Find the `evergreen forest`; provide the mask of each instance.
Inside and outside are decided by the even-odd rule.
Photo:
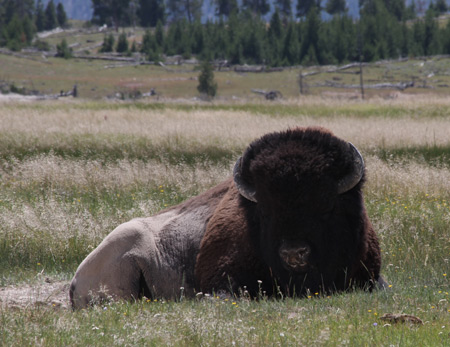
[[[92,24],[107,25],[122,33],[129,26],[142,26],[148,28],[140,45],[126,43],[126,36],[118,37],[123,40],[119,51],[123,53],[140,50],[149,61],[164,60],[164,56],[180,55],[184,58],[196,57],[201,60],[212,59],[225,61],[230,64],[262,64],[274,67],[280,66],[340,64],[353,61],[371,62],[379,60],[445,54],[450,54],[450,20],[441,20],[449,9],[445,0],[431,1],[427,9],[418,8],[414,1],[407,6],[405,0],[359,0],[360,12],[359,18],[351,18],[344,0],[329,0],[324,3],[317,0],[299,0],[294,2],[280,0],[270,3],[265,0],[212,0],[216,9],[216,16],[212,19],[203,21],[201,12],[202,0],[124,0],[120,1],[92,0],[93,13]],[[44,7],[41,0],[35,4],[34,0],[0,0],[0,45],[15,50],[31,45],[36,32],[67,25],[67,17],[61,4],[55,5],[52,0]],[[105,46],[112,40],[111,36],[105,36]],[[102,46],[102,52],[109,51]]]

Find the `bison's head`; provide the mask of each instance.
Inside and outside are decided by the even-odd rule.
[[[288,290],[298,292],[340,289],[347,286],[350,273],[360,251],[364,219],[364,210],[361,193],[361,189],[364,175],[364,164],[361,155],[353,145],[338,138],[322,128],[299,128],[284,132],[269,134],[252,143],[237,162],[234,169],[234,181],[240,193],[245,199],[255,203],[253,207],[256,216],[251,233],[257,249],[270,269],[277,283]]]

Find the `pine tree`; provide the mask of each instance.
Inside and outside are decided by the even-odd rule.
[[[282,37],[283,29],[283,28],[278,8],[277,7],[274,13],[271,18],[268,33],[269,36],[272,36],[276,38],[276,39],[280,39]]]
[[[130,12],[129,10],[130,6],[130,0],[92,0],[93,15],[92,22],[102,25],[105,24],[112,26],[118,31],[118,28],[131,23]]]
[[[166,2],[168,18],[169,22],[176,22],[184,18],[185,14],[184,9],[182,5],[182,0],[167,0]]]
[[[425,28],[424,21],[422,20],[419,20],[415,21],[412,28],[413,36],[411,51],[412,56],[421,56],[425,55],[424,47],[425,35]]]
[[[273,66],[279,66],[281,63],[281,53],[282,41],[284,30],[279,13],[278,7],[276,9],[270,20],[270,25],[269,29],[267,33],[268,47],[268,51],[267,56],[271,58],[269,58],[269,64]]]
[[[45,30],[51,30],[57,27],[58,23],[55,6],[53,0],[50,0],[47,5],[45,11]]]
[[[319,30],[321,22],[318,12],[315,7],[310,9],[307,15],[305,23],[305,32],[302,38],[300,53],[301,61],[309,65],[314,65],[321,62],[321,53],[319,49]]]
[[[164,46],[164,29],[163,24],[161,20],[158,20],[155,30],[155,38],[157,45],[161,48],[165,47]]]
[[[58,3],[57,7],[56,8],[56,14],[58,25],[63,28],[67,25],[67,15],[65,11],[64,7],[62,3]]]
[[[25,15],[22,20],[22,24],[23,32],[25,36],[26,43],[27,45],[31,44],[32,40],[33,40],[35,32],[35,28],[34,24],[28,15]]]
[[[34,24],[34,15],[35,7],[34,0],[0,0],[0,46],[6,46],[12,50],[19,50],[25,46],[30,44],[36,31],[36,28]]]
[[[42,1],[43,0],[38,0],[36,7],[35,18],[35,23],[37,31],[40,32],[44,30],[45,30],[45,14],[44,7]]]
[[[167,4],[168,14],[172,22],[173,21],[178,21],[184,18],[190,23],[197,21],[195,20],[200,20],[202,14],[201,11],[203,0],[167,0]]]
[[[100,52],[104,53],[111,52],[113,51],[115,39],[112,33],[106,36],[105,35],[102,45],[101,49],[100,47]]]
[[[424,43],[423,43],[425,55],[431,55],[438,54],[441,50],[441,45],[439,33],[439,29],[438,24],[434,17],[433,13],[431,11],[427,11],[425,18],[425,28]]]
[[[185,12],[189,23],[192,23],[196,21],[200,21],[202,14],[202,10],[203,0],[183,0],[184,4]]]
[[[449,9],[449,7],[447,5],[446,0],[436,0],[435,6],[435,10],[439,13],[437,14],[442,14],[446,13]]]
[[[394,15],[397,20],[400,21],[403,19],[405,12],[406,7],[405,4],[405,0],[384,0],[384,4],[388,12],[392,15]]]
[[[1,31],[2,31],[6,30],[6,26],[11,22],[15,14],[17,14],[16,5],[14,0],[3,0],[0,4],[0,25]],[[6,37],[6,33],[2,33],[2,35]]]
[[[214,0],[214,1],[216,5],[216,10],[215,14],[218,16],[223,16],[228,17],[233,13],[238,13],[238,5],[237,0]]]
[[[385,56],[380,59],[383,59],[397,58],[401,57],[401,50],[400,50],[402,30],[399,22],[393,19],[393,15],[386,20],[384,29],[382,33],[381,39],[383,47],[386,51]]]
[[[406,7],[405,10],[403,19],[405,20],[409,20],[417,18],[416,5],[414,0],[412,0],[409,6]]]
[[[125,32],[122,32],[119,36],[116,48],[116,52],[120,53],[124,53],[128,51],[129,45],[127,38],[127,36]]]
[[[399,22],[404,18],[406,6],[405,8],[405,0],[359,0],[360,8],[360,13],[370,14],[375,15],[380,11],[381,7],[385,8],[390,16],[394,16]]]
[[[244,26],[242,29],[241,37],[243,50],[243,56],[246,62],[252,64],[260,64],[264,62],[265,58],[264,54],[265,50],[263,36],[264,38],[266,30],[265,27],[265,23],[258,17],[253,17],[246,21]]]
[[[437,17],[439,14],[437,10],[436,9],[435,5],[433,1],[432,0],[429,4],[429,6],[425,13],[425,15],[430,14],[434,17]]]
[[[141,25],[145,27],[155,27],[158,21],[165,22],[165,5],[163,0],[139,0],[139,9],[138,13]]]
[[[296,16],[299,17],[306,17],[309,12],[313,9],[321,10],[320,9],[320,0],[297,0],[296,12]]]
[[[268,0],[243,0],[242,3],[243,7],[246,9],[259,16],[267,14],[270,10],[270,4],[266,1]]]
[[[199,22],[201,21],[196,21],[195,23],[190,26],[190,31],[189,35],[191,39],[191,52],[194,54],[201,54],[203,51],[205,47],[205,43],[204,26]],[[205,26],[207,32],[212,30],[212,25],[208,22]],[[209,26],[210,30],[207,30]]]
[[[232,64],[241,64],[243,61],[243,46],[241,41],[242,31],[242,22],[239,17],[241,16],[236,13],[232,13],[229,18],[227,23],[228,23],[227,27],[226,36],[229,48],[229,59]]]
[[[448,21],[444,31],[443,32],[443,53],[446,54],[450,54],[450,21]]]
[[[279,11],[280,16],[283,18],[283,21],[286,25],[288,21],[292,16],[292,13],[291,0],[275,0],[275,6]]]
[[[139,0],[127,0],[128,2],[128,7],[126,8],[126,12],[123,18],[124,18],[124,25],[130,25],[134,27],[134,28],[138,25],[140,20],[139,15],[140,6],[139,4]]]
[[[240,41],[236,41],[231,43],[230,54],[230,60],[231,64],[242,64],[244,59],[243,56],[243,45]]]
[[[401,25],[401,37],[399,41],[400,43],[399,50],[402,57],[407,57],[410,55],[412,44],[412,32],[405,21],[403,21]]]
[[[297,34],[297,30],[295,22],[290,22],[288,25],[286,34],[284,39],[282,53],[282,57],[283,65],[294,65],[300,63],[300,52],[299,39]]]
[[[334,60],[333,64],[348,62],[346,61],[358,60],[356,53],[356,34],[355,27],[351,18],[346,15],[341,16],[335,16],[328,22],[326,24],[328,32],[325,36],[328,40],[330,53]]]
[[[217,84],[214,80],[214,75],[213,68],[209,61],[205,60],[201,66],[201,72],[198,78],[199,82],[197,89],[200,93],[207,95],[209,97],[215,97],[217,90]]]
[[[156,32],[154,36],[150,30],[147,30],[144,35],[142,41],[141,52],[146,54],[149,61],[151,61],[155,62],[160,60],[160,55],[162,46],[159,45],[157,41],[156,34]]]
[[[172,55],[179,54],[186,58],[189,58],[191,54],[191,38],[189,35],[189,25],[186,19],[182,19],[169,26],[168,32],[164,41],[164,52],[168,55]]]
[[[14,14],[12,18],[8,23],[2,32],[2,35],[4,38],[6,46],[11,50],[16,51],[20,50],[24,45],[26,41],[24,32],[23,31],[22,23],[17,14]]]
[[[372,61],[389,58],[398,58],[402,53],[401,44],[400,40],[404,37],[402,28],[400,22],[397,17],[400,13],[393,13],[386,8],[384,0],[367,0],[361,9],[360,30],[363,42],[362,49],[365,61]]]
[[[0,25],[9,23],[14,15],[17,14],[20,20],[26,16],[29,18],[33,18],[35,7],[35,0],[0,0]]]
[[[346,13],[348,9],[346,5],[346,1],[344,0],[328,0],[325,7],[326,12],[330,14],[331,15],[339,14],[340,15]]]
[[[220,59],[224,60],[229,59],[231,46],[230,45],[229,36],[227,32],[228,26],[224,21],[220,20],[217,25],[213,25],[213,28],[211,37],[208,37],[208,31],[206,31],[206,41],[204,53],[204,57],[207,57],[209,53],[211,55],[210,51],[214,51],[213,57],[216,59]]]

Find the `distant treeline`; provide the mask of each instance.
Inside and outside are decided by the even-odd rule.
[[[269,13],[271,4],[266,0],[211,0],[215,7],[216,19],[200,24],[202,0],[138,0],[125,0],[113,6],[105,7],[107,0],[92,0],[94,12],[92,21],[98,24],[106,23],[117,28],[135,23],[153,28],[146,33],[140,50],[147,55],[149,60],[159,60],[164,55],[180,54],[187,59],[193,55],[205,59],[222,59],[234,64],[265,64],[271,66],[281,66],[303,64],[334,64],[362,60],[367,62],[381,59],[442,54],[450,54],[450,23],[440,27],[436,17],[448,11],[446,0],[432,0],[427,10],[423,8],[423,2],[412,1],[407,7],[405,0],[359,0],[360,16],[357,20],[347,15],[346,0],[273,0],[275,9],[268,24],[262,17]],[[111,49],[112,36],[105,38],[104,51]],[[322,20],[324,11],[331,16],[331,20]],[[118,38],[124,47],[124,35]]]
[[[186,58],[195,55],[200,58],[228,60],[231,64],[264,64],[270,66],[278,66],[324,64],[337,64],[360,60],[368,62],[382,59],[443,54],[450,54],[450,21],[444,26],[440,27],[433,11],[428,10],[424,17],[408,21],[398,19],[388,11],[381,0],[373,0],[374,7],[364,9],[359,20],[355,20],[344,14],[336,14],[329,21],[324,21],[315,9],[310,10],[304,19],[297,21],[292,20],[284,22],[278,11],[274,13],[269,24],[257,17],[245,12],[231,16],[226,20],[201,24],[197,22],[190,23],[186,20],[180,20],[171,24],[165,31],[160,21],[154,30],[148,30],[143,39],[141,51],[147,54],[149,60],[159,60],[162,54],[167,55],[179,54]]]
[[[99,25],[108,24],[120,31],[123,26],[140,25],[148,28],[141,45],[136,42],[129,43],[123,31],[116,45],[112,34],[106,36],[101,50],[105,52],[115,50],[122,52],[140,50],[151,61],[162,60],[164,55],[181,55],[185,58],[195,56],[201,59],[221,59],[233,64],[264,64],[270,66],[325,64],[337,64],[360,60],[368,62],[382,59],[443,54],[450,54],[450,21],[440,26],[437,16],[448,11],[445,0],[431,2],[428,9],[416,9],[414,1],[407,7],[404,0],[360,0],[360,17],[355,19],[348,16],[345,0],[327,0],[323,7],[321,0],[297,0],[295,7],[290,0],[274,0],[275,9],[268,23],[262,18],[271,10],[267,0],[212,0],[216,9],[216,19],[204,23],[200,22],[202,0],[92,0],[94,12],[92,22]],[[35,5],[34,0],[0,0],[0,46],[7,46],[12,49],[19,49],[30,44],[36,32],[66,25],[67,18],[61,4],[55,7],[52,0],[44,8],[41,0]],[[330,14],[331,19],[323,20],[323,10]],[[416,14],[425,12],[421,17]]]
[[[17,50],[30,45],[36,34],[36,32],[53,29],[57,27],[65,27],[67,23],[67,16],[63,5],[59,3],[55,6],[54,1],[50,0],[45,8],[41,0],[38,0],[35,4],[35,0],[0,0],[0,47],[7,47],[13,50]]]

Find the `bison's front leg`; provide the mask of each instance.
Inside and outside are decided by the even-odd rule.
[[[150,296],[152,263],[156,261],[158,256],[152,232],[143,229],[137,221],[132,221],[121,225],[105,238],[101,244],[80,264],[72,281],[69,294],[73,308],[84,308],[91,302],[108,298],[117,299],[139,299],[142,295]]]

